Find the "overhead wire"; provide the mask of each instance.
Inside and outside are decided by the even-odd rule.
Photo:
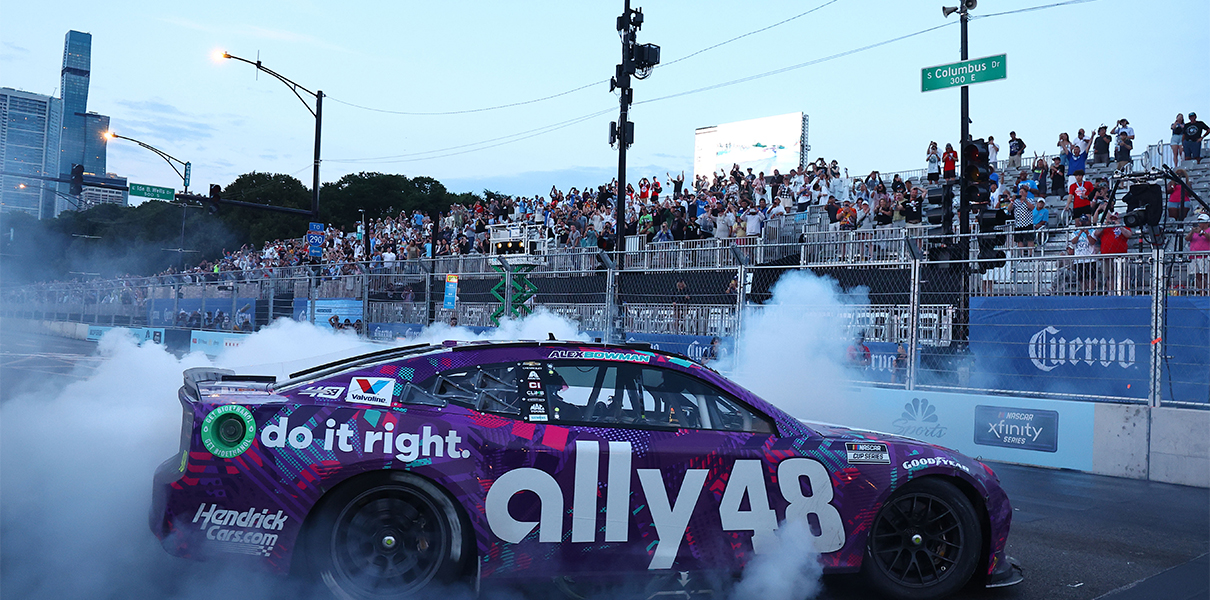
[[[329,159],[325,162],[349,163],[368,162],[382,162],[387,163],[410,162],[455,156],[501,146],[548,133],[583,122],[613,111],[613,107],[550,125],[500,137],[443,149],[411,153],[389,157],[367,158]],[[839,53],[741,78],[635,102],[636,106],[718,89],[768,77],[827,62],[915,37],[958,24],[957,20]],[[1098,0],[1066,0],[1066,1],[977,16],[972,18],[987,18],[1047,9],[1068,5],[1096,2]],[[802,14],[701,50],[678,60],[683,60],[697,54],[785,23],[820,9],[839,0],[832,0]],[[558,95],[562,95],[590,86],[584,86]],[[482,146],[500,140],[507,140],[497,144]],[[438,153],[469,148],[460,152]],[[490,109],[477,109],[469,112],[477,112]],[[433,156],[419,156],[424,154],[436,154]],[[520,104],[535,102],[529,101]]]
[[[366,106],[338,99],[329,95],[324,96],[329,100],[355,108],[379,113],[406,116],[445,116],[469,114],[510,108],[532,104],[561,97],[602,84],[608,83],[610,79],[604,79],[553,94],[528,100],[477,108],[448,111],[423,112],[392,110]],[[656,68],[666,67],[739,40],[774,28],[788,23],[822,9],[841,0],[831,0],[806,11],[772,24],[740,35],[698,50],[687,55],[657,66]]]

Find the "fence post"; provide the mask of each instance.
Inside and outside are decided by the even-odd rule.
[[[1167,292],[1163,273],[1164,259],[1164,251],[1162,247],[1154,247],[1152,251],[1151,314],[1151,328],[1149,394],[1149,403],[1151,407],[1159,407],[1161,403],[1162,391],[1162,362],[1166,340],[1163,339],[1164,331],[1164,303]]]
[[[318,276],[314,267],[307,268],[308,276],[308,299],[309,321],[313,326],[316,321],[316,309],[317,295],[316,291]]]
[[[921,261],[916,257],[911,262],[911,290],[909,300],[909,316],[908,359],[906,379],[906,390],[914,390],[916,381],[918,353],[917,347],[919,342],[919,320],[921,289]]]
[[[736,353],[738,352],[739,344],[743,329],[744,314],[747,301],[747,294],[749,290],[749,283],[747,279],[747,273],[748,259],[733,242],[730,246],[730,250],[737,263],[737,287],[736,324],[734,336]]]
[[[366,263],[362,270],[361,276],[358,278],[361,288],[362,310],[362,330],[361,334],[366,337],[369,337],[369,330],[370,320],[368,295],[369,281],[370,276],[369,271],[369,263]]]
[[[598,256],[606,268],[605,295],[605,319],[603,335],[605,343],[612,343],[616,341],[620,343],[625,342],[625,336],[616,336],[616,321],[615,316],[617,303],[616,298],[616,264],[607,252],[600,250]]]

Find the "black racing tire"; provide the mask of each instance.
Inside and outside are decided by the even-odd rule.
[[[317,578],[340,600],[372,600],[413,597],[435,586],[453,583],[463,574],[470,555],[467,526],[451,497],[429,480],[407,472],[389,471],[349,483],[334,490],[307,531],[305,547],[308,564]]]
[[[890,597],[906,600],[931,600],[945,597],[961,589],[971,578],[977,568],[983,542],[977,514],[969,499],[953,484],[939,478],[930,477],[911,482],[895,492],[880,509],[871,526],[862,567],[862,574],[877,590]]]

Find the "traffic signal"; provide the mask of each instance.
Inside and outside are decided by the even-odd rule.
[[[84,167],[79,164],[73,164],[71,171],[69,193],[74,196],[78,196],[82,193],[83,185],[83,181]]]
[[[209,197],[210,201],[207,205],[207,209],[211,214],[215,214],[218,212],[221,201],[221,186],[217,184],[211,184],[209,190]]]
[[[989,205],[991,192],[990,188],[992,170],[989,159],[989,154],[986,142],[982,138],[966,142],[963,146],[962,161],[962,175],[969,193],[970,204]]]

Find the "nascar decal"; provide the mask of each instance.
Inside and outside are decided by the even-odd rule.
[[[199,507],[192,521],[201,530],[205,531],[206,539],[214,541],[219,551],[264,556],[270,556],[278,539],[278,534],[265,532],[280,531],[289,519],[280,509],[274,514],[269,513],[269,509],[251,508],[245,511],[220,509],[216,503],[208,506],[204,502]]]
[[[632,447],[630,442],[608,442],[608,462],[605,489],[604,529],[599,527],[598,478],[601,446],[598,442],[576,441],[573,479],[571,543],[596,543],[601,532],[605,542],[627,542],[632,511],[630,504]],[[559,542],[564,539],[562,523],[564,493],[553,476],[542,470],[527,467],[509,470],[494,481],[486,496],[485,511],[491,532],[507,543],[520,543],[537,527],[539,542]],[[844,547],[845,533],[841,515],[832,504],[833,487],[825,466],[811,458],[789,458],[777,465],[777,489],[788,503],[784,518],[809,520],[813,514],[820,529],[813,542],[820,553],[833,552]],[[692,515],[705,486],[709,469],[687,469],[678,489],[671,489],[659,469],[636,469],[637,476],[658,537],[649,569],[671,569]],[[779,521],[769,502],[767,486],[760,459],[735,460],[718,509],[723,531],[751,531],[754,552],[768,551]],[[539,521],[517,521],[508,510],[509,500],[522,491],[534,492],[540,501]],[[803,494],[802,479],[806,478],[811,494]],[[747,510],[742,507],[745,496],[749,499]]]
[[[874,442],[846,442],[846,459],[849,464],[890,464],[890,455],[888,449],[887,444]]]
[[[300,451],[318,443],[325,451],[334,451],[338,454],[354,453],[360,456],[385,455],[407,462],[434,457],[469,458],[470,450],[458,446],[464,439],[456,430],[451,429],[443,436],[440,432],[434,433],[432,425],[425,425],[415,433],[395,431],[395,423],[390,421],[382,422],[382,430],[365,430],[361,437],[356,437],[353,429],[348,422],[339,424],[332,418],[326,419],[324,428],[319,428],[317,432],[305,424],[290,428],[290,417],[279,417],[277,424],[269,423],[262,429],[260,439],[261,445],[267,448],[283,448],[287,446]]]
[[[298,395],[307,396],[315,398],[334,400],[338,399],[346,393],[346,388],[342,386],[310,386],[301,391],[297,392]]]
[[[395,382],[394,378],[372,377],[355,377],[351,380],[346,397],[346,401],[353,403],[390,407],[394,394]]]
[[[561,350],[552,350],[549,356],[550,359],[576,359],[597,360],[620,361],[639,363],[650,363],[652,355],[624,352],[588,351],[573,350],[575,351]]]

